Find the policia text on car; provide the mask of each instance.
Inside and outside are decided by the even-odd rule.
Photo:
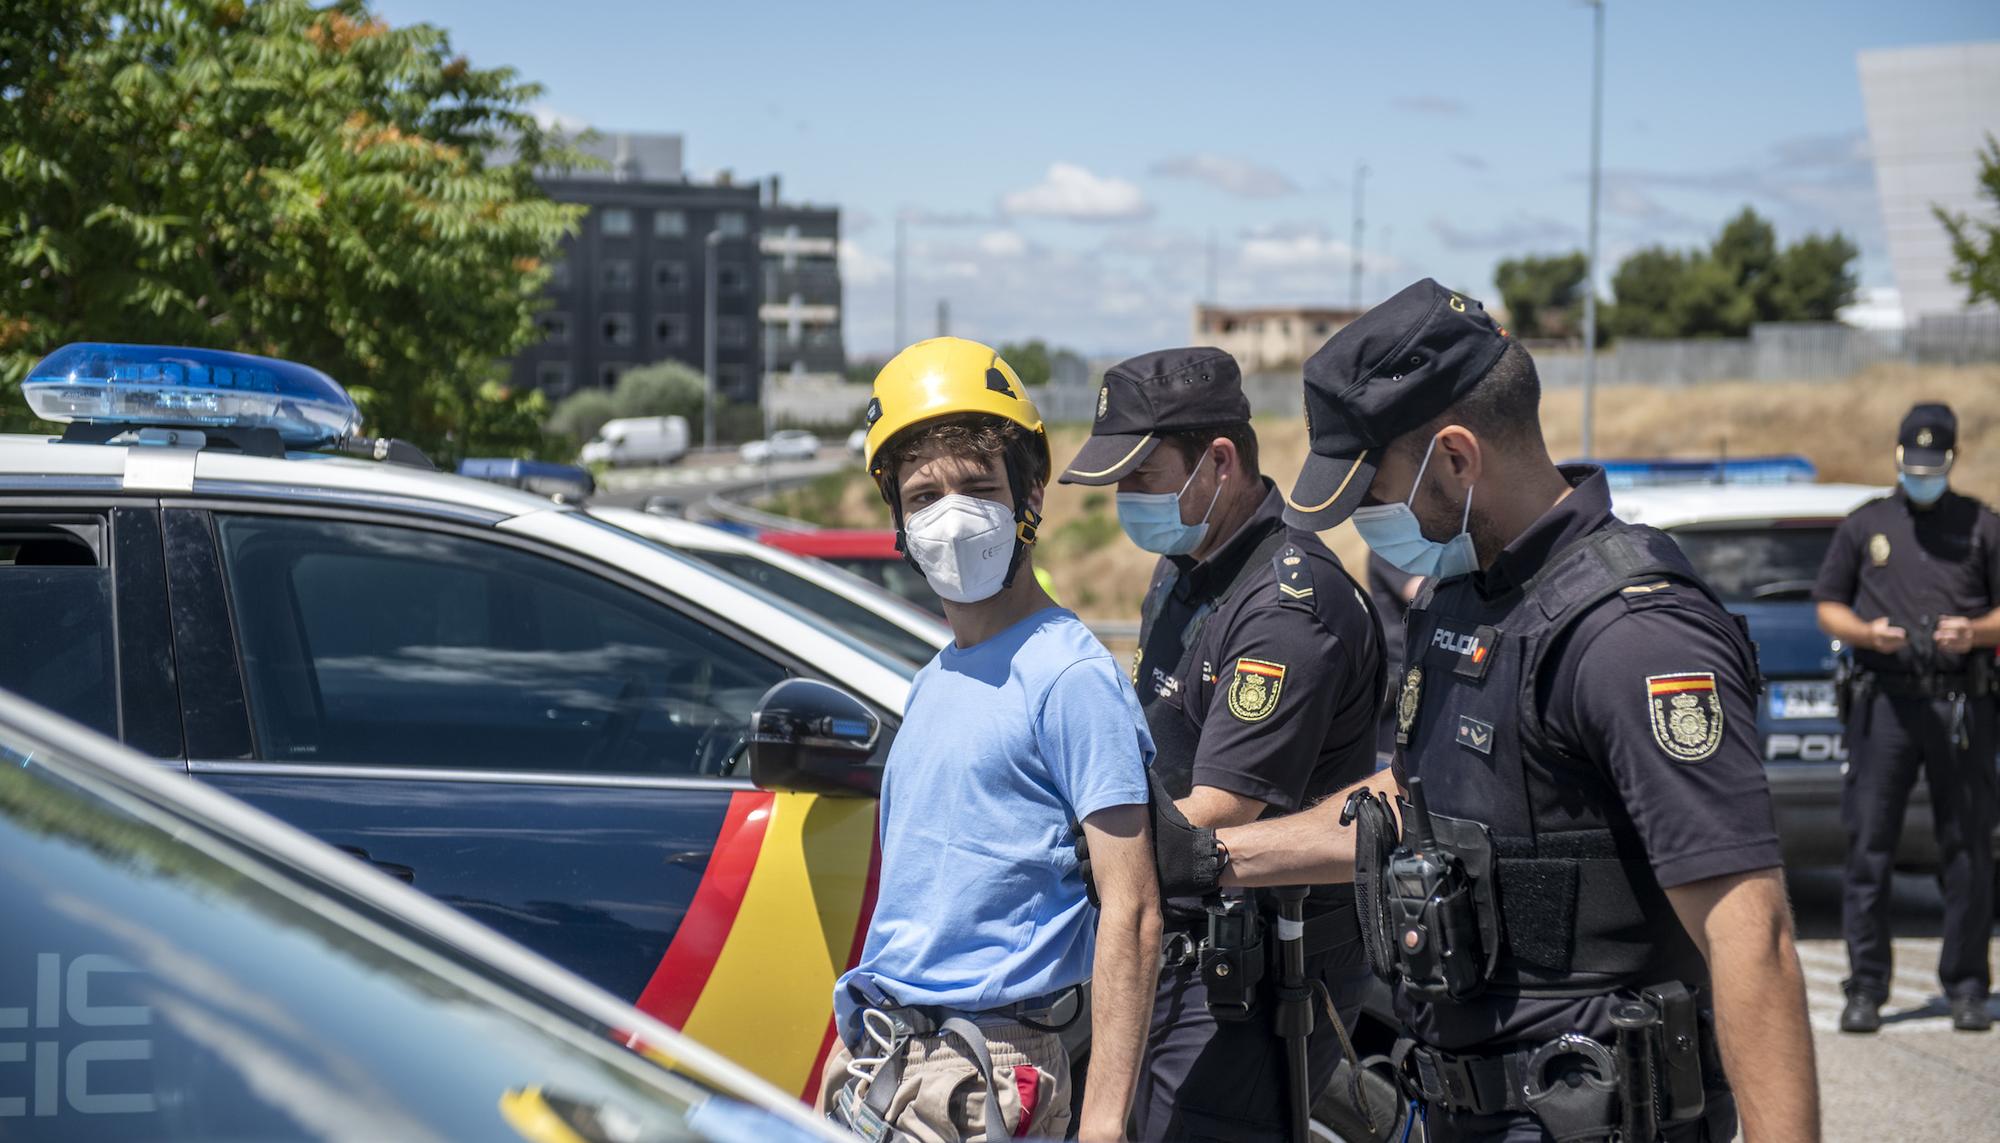
[[[1754,653],[1740,630],[1665,535],[1616,520],[1602,470],[1550,462],[1539,425],[1539,385],[1531,358],[1469,298],[1422,280],[1338,332],[1305,366],[1311,456],[1290,496],[1289,520],[1321,530],[1351,516],[1371,548],[1427,581],[1409,613],[1404,674],[1397,687],[1397,757],[1391,769],[1301,814],[1212,831],[1156,818],[1161,876],[1168,891],[1352,879],[1372,968],[1395,987],[1404,1037],[1389,1060],[1435,1139],[1729,1139],[1739,1112],[1749,1140],[1818,1138],[1813,1050],[1765,779],[1753,738]]]
[[[1069,484],[1114,485],[1120,525],[1135,545],[1161,556],[1144,602],[1134,679],[1158,753],[1153,769],[1160,796],[1174,798],[1190,821],[1216,828],[1301,809],[1375,770],[1374,718],[1383,688],[1381,634],[1363,593],[1315,534],[1285,524],[1282,494],[1258,469],[1258,446],[1236,361],[1216,348],[1158,350],[1121,363],[1105,373],[1091,435],[1058,479]],[[1209,900],[1185,898],[1167,902],[1168,937],[1135,1110],[1137,1139],[1302,1139],[1314,1094],[1325,1086],[1338,1057],[1334,1022],[1313,1017],[1315,991],[1325,990],[1349,1019],[1367,976],[1348,885],[1314,890]],[[1296,908],[1296,926],[1280,914]]]
[[[1956,419],[1946,405],[1918,404],[1901,423],[1896,452],[1899,490],[1858,507],[1841,525],[1828,551],[1813,592],[1821,628],[1853,649],[1839,683],[1849,751],[1841,809],[1849,843],[1843,899],[1843,929],[1852,965],[1841,1029],[1862,1034],[1877,1030],[1891,975],[1890,892],[1892,868],[1912,787],[1921,771],[1928,780],[1946,909],[1937,973],[1957,1030],[1988,1031],[1989,947],[1993,902],[1992,832],[1995,820],[1995,648],[2000,638],[2000,520],[1983,504],[1946,488],[1956,449]]]

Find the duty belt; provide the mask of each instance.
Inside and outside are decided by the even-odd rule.
[[[1304,955],[1310,958],[1360,940],[1355,911],[1351,906],[1343,905],[1307,918],[1304,922]],[[1199,924],[1169,926],[1164,936],[1162,947],[1162,967],[1168,969],[1195,965],[1199,962],[1201,946],[1207,934],[1206,918]]]
[[[1971,694],[1975,679],[1971,673],[1928,673],[1865,671],[1864,676],[1878,692],[1889,696],[1940,699]]]

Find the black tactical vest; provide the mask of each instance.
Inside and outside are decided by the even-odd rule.
[[[1547,740],[1538,710],[1536,684],[1563,635],[1593,607],[1615,606],[1665,580],[1715,598],[1672,540],[1659,530],[1616,522],[1563,548],[1531,581],[1497,599],[1481,599],[1470,575],[1428,585],[1408,613],[1408,656],[1395,708],[1405,777],[1421,777],[1440,841],[1463,859],[1478,886],[1490,991],[1545,996],[1585,995],[1670,980],[1705,981],[1703,962],[1660,887],[1609,771]],[[1738,619],[1733,629],[1749,678],[1757,678],[1754,653]],[[1700,733],[1694,722],[1709,715],[1684,718],[1682,731]]]

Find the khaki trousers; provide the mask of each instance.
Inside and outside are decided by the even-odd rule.
[[[921,1143],[980,1143],[1025,1137],[1061,1139],[1068,1133],[1072,1118],[1069,1059],[1058,1035],[1008,1021],[980,1025],[987,1036],[999,1101],[999,1123],[990,1130],[985,1084],[964,1045],[955,1037],[935,1035],[913,1038],[906,1047],[900,1085],[889,1105],[887,1117],[893,1127]],[[850,1078],[846,1068],[854,1057],[843,1045],[831,1055],[823,1075],[818,1107],[822,1115],[829,1109],[835,1092]],[[1023,1116],[1024,1096],[1031,1105]]]

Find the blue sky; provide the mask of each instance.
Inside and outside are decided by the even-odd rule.
[[[909,336],[931,332],[938,298],[950,300],[953,332],[997,342],[1036,335],[1092,353],[1129,353],[1186,340],[1214,234],[1222,303],[1346,303],[1355,166],[1365,161],[1364,301],[1426,274],[1494,301],[1492,267],[1508,255],[1582,248],[1587,199],[1590,10],[1574,0],[1506,4],[1152,3],[673,3],[636,0],[376,0],[388,20],[439,24],[477,65],[509,64],[545,86],[548,112],[604,129],[681,132],[691,173],[781,174],[786,197],[842,206],[849,351],[861,355],[891,348],[893,219],[909,216]],[[1607,2],[1603,241],[1606,269],[1641,245],[1693,245],[1747,202],[1775,220],[1781,237],[1838,228],[1861,244],[1863,285],[1889,285],[1854,56],[1862,49],[2000,38],[2000,5],[1987,0]]]

